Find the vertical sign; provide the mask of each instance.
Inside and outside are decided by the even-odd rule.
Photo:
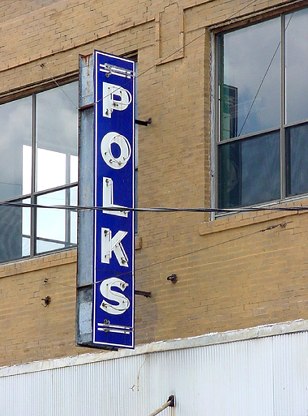
[[[134,213],[130,210],[124,210],[128,207],[134,208],[134,81],[135,67],[132,61],[95,51],[94,58],[95,141],[94,170],[94,205],[108,209],[95,211],[94,220],[94,259],[93,269],[94,277],[93,308],[93,345],[100,346],[134,348]]]

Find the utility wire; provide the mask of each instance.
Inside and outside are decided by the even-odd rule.
[[[306,211],[308,210],[308,206],[278,207],[279,206],[255,207],[229,208],[225,209],[200,207],[201,208],[189,208],[185,207],[181,208],[169,207],[130,208],[132,207],[119,208],[96,206],[82,206],[60,205],[48,205],[25,203],[21,203],[14,201],[4,201],[0,202],[0,206],[29,207],[29,208],[33,207],[45,209],[64,209],[74,211],[102,211],[118,211],[141,212],[158,212],[162,213],[173,212],[209,213],[230,213],[249,212],[272,211],[283,211],[287,212]],[[272,57],[263,77],[255,95],[247,115],[242,126],[241,131],[242,131],[266,77],[280,46],[281,42],[280,41]],[[164,59],[168,59],[174,55],[204,36],[204,32],[197,36],[165,57]],[[253,0],[229,16],[229,20],[238,15],[242,11],[254,4],[256,0]],[[76,108],[73,102],[65,92],[60,84],[51,76],[52,79],[74,106]],[[144,75],[156,66],[155,64],[138,74],[136,78],[139,78]],[[292,18],[291,16],[285,29],[286,31]]]
[[[261,89],[264,83],[266,77],[272,65],[278,51],[281,45],[281,40],[280,40],[276,48],[272,57],[271,58],[267,68],[261,81],[253,99],[250,106],[239,133],[238,136],[240,136],[249,117],[251,113],[253,107]],[[293,14],[292,14],[286,26],[284,31],[286,32],[293,16]]]
[[[161,212],[159,213],[170,212],[215,213],[259,212],[264,211],[277,211],[294,212],[308,211],[308,206],[278,207],[249,207],[233,209],[198,208],[186,208],[164,207],[140,208],[128,208],[128,207],[121,209],[117,208],[93,206],[79,206],[57,205],[49,206],[34,204],[26,204],[8,201],[0,202],[0,206],[31,207],[53,209],[66,209],[74,211],[98,211],[102,210],[109,211],[149,212]],[[135,272],[143,270],[175,260],[182,258],[195,253],[196,250],[146,265],[135,269]],[[262,86],[279,48],[280,44],[277,47],[256,93],[247,115],[242,126],[241,131],[242,131]],[[219,245],[226,244],[235,240],[248,237],[265,230],[260,230],[255,232],[237,237],[214,245],[201,248],[196,251],[208,250]],[[204,32],[203,32],[164,58],[164,59],[168,59],[185,48],[204,36]],[[256,0],[253,0],[229,16],[229,20],[236,16],[245,9],[254,4]],[[136,80],[157,66],[154,64],[136,76]],[[60,87],[64,94],[67,96],[65,92],[54,78],[51,77],[57,86]],[[291,19],[290,19],[287,26],[288,27]],[[72,102],[72,101],[68,96],[67,98]],[[72,103],[75,109],[77,107]]]
[[[220,246],[247,238],[251,237],[264,232],[269,231],[274,228],[278,228],[279,227],[283,228],[288,224],[284,222],[276,225],[248,233],[242,234],[238,236],[217,243],[192,250],[179,255],[174,256],[155,262],[150,263],[146,265],[135,268],[134,273],[149,269],[153,267],[159,266],[172,261],[179,260],[188,256],[192,255],[212,249]],[[126,276],[132,273],[131,271],[129,272],[124,272],[118,273],[114,276],[113,272],[112,276],[121,278]],[[103,280],[97,280],[96,283],[100,283],[105,280],[105,276]]]
[[[185,43],[180,47],[162,59],[166,60],[170,58],[174,55],[181,51],[186,47],[197,41],[199,39],[204,36],[204,31],[203,33],[197,36],[190,41],[186,43]],[[252,5],[256,2],[256,0],[252,0],[252,1],[248,3],[244,6],[229,16],[228,20],[229,20],[235,17],[241,12]],[[65,92],[62,87],[49,72],[47,69],[47,71],[54,82],[57,85],[72,104],[75,109],[79,109],[75,106],[75,104],[72,100]],[[157,66],[154,64],[136,76],[136,79],[138,79]],[[107,95],[103,97],[95,103],[97,103],[101,101],[109,95],[108,93]],[[45,65],[40,64],[41,67],[46,69]]]
[[[240,136],[242,132],[251,113],[253,107],[260,91],[262,87],[266,77],[269,71],[277,53],[280,47],[281,42],[279,42],[275,51],[266,70],[264,75],[261,81],[253,99],[250,106],[239,133],[238,136]]]
[[[122,207],[98,206],[66,205],[50,205],[27,203],[19,202],[15,201],[4,201],[0,202],[0,206],[6,206],[26,208],[52,209],[67,210],[78,212],[79,211],[103,211],[139,212],[164,213],[177,212],[200,213],[230,213],[253,212],[279,211],[286,212],[308,211],[308,206],[283,206],[285,207],[277,206],[250,207],[228,208],[219,208],[197,207]]]
[[[167,60],[173,56],[174,55],[181,51],[185,48],[204,36],[204,32],[202,32],[202,33],[194,38],[190,41],[186,43],[185,43],[180,47],[165,57],[164,56],[163,60]],[[247,4],[237,11],[229,16],[228,20],[229,20],[238,15],[239,13],[255,3],[256,1],[257,0],[253,0]],[[136,76],[136,79],[138,79],[157,66],[154,64]],[[96,102],[97,103],[101,101],[106,98],[107,98],[108,94]]]
[[[186,47],[190,45],[199,39],[204,36],[204,31],[203,33],[197,36],[190,41],[186,43],[182,44],[184,45],[182,46],[163,58],[163,60],[166,60],[170,58],[174,55],[182,50]],[[236,16],[236,15],[250,6],[256,2],[256,0],[252,0],[252,1],[245,5],[245,6],[238,10],[234,13],[229,16],[229,20]],[[152,69],[156,67],[156,64],[155,64],[151,66],[150,67],[139,74],[138,74],[136,78],[139,78],[144,75]],[[105,98],[107,97],[102,97]]]
[[[283,223],[279,224],[258,230],[248,233],[242,234],[238,236],[225,240],[219,242],[211,245],[209,245],[189,251],[187,251],[182,254],[177,255],[166,258],[162,260],[152,262],[143,266],[135,267],[134,273],[149,269],[153,267],[159,266],[172,261],[179,260],[191,255],[202,252],[224,245],[260,234],[261,233],[272,230],[272,229],[280,227],[283,228],[289,223]],[[132,273],[132,271],[127,272],[122,272],[115,275],[113,272],[112,276],[122,278]],[[70,285],[60,282],[56,283],[66,287],[75,288],[75,285]],[[105,278],[104,279],[96,281],[99,285]]]
[[[262,229],[247,234],[243,234],[239,236],[226,240],[220,242],[215,244],[209,245],[196,249],[189,251],[187,251],[182,254],[180,254],[147,264],[143,266],[135,267],[134,273],[142,271],[149,269],[153,267],[159,266],[172,261],[181,259],[199,252],[207,251],[213,248],[246,238],[253,236],[265,231],[266,230]],[[122,278],[132,273],[132,271],[126,272],[121,272],[111,276]],[[72,285],[64,283],[60,281],[56,283],[65,287],[76,288],[76,285]],[[96,282],[97,283],[101,283],[105,278]]]
[[[125,209],[107,207],[83,206],[57,205],[47,205],[24,203],[20,203],[12,201],[0,201],[0,206],[23,207],[49,209],[65,209],[73,211],[93,211],[97,210],[114,211],[147,212],[170,212],[213,213],[229,213],[275,211],[295,212],[308,211],[308,206],[278,207],[249,207],[233,209],[197,208],[151,207],[153,208],[130,208],[126,207]],[[149,264],[135,269],[135,272],[145,270],[151,267],[163,264],[167,262],[179,259],[195,253],[197,251],[202,251],[210,249],[219,245],[226,244],[233,241],[254,235],[265,230],[260,230],[255,232],[237,237],[214,245],[205,247],[176,256],[155,262]],[[204,36],[204,32],[197,36],[164,58],[164,59],[168,59],[185,48]],[[274,58],[280,45],[279,43],[263,79],[257,91],[254,99],[246,118],[248,118],[250,112],[260,90]],[[66,93],[60,84],[56,80],[49,72],[51,78],[57,87],[59,87],[68,100],[69,100],[75,109],[77,108],[74,102]],[[228,20],[229,20],[236,16],[241,12],[255,3],[256,0],[253,0],[229,16]],[[138,74],[136,78],[139,78],[157,66],[155,64]],[[62,286],[74,287],[76,286],[67,285],[60,283]],[[43,67],[47,70],[46,66]]]

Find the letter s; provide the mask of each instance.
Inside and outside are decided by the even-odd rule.
[[[130,306],[130,302],[128,298],[123,294],[116,291],[112,290],[112,287],[116,287],[123,291],[125,290],[128,285],[127,283],[120,279],[115,277],[111,277],[103,281],[100,286],[100,291],[103,297],[107,299],[116,303],[117,304],[113,304],[109,303],[104,299],[99,307],[106,312],[113,315],[119,315],[124,313]]]

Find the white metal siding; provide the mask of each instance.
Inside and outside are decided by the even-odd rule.
[[[171,394],[176,395],[176,408],[163,410],[162,416],[294,416],[308,416],[308,331],[283,335],[204,346],[155,352],[118,358],[83,364],[13,375],[0,375],[0,414],[7,416],[139,416],[147,416],[166,401]]]

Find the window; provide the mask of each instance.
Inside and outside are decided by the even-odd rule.
[[[240,207],[257,204],[308,193],[308,13],[308,8],[295,12],[286,14],[270,20],[237,30],[220,34],[217,38],[218,63],[217,70],[218,86],[217,115],[217,161],[218,165],[217,198],[217,207],[222,208]]]
[[[53,250],[75,246],[76,242],[77,213],[64,209],[42,208],[38,205],[77,205],[77,168],[78,164],[77,155],[77,132],[78,84],[74,82],[1,105],[0,110],[0,160],[1,164],[0,179],[0,201],[16,201],[16,206],[0,206],[0,263]],[[28,207],[17,206],[21,203],[33,205]]]

